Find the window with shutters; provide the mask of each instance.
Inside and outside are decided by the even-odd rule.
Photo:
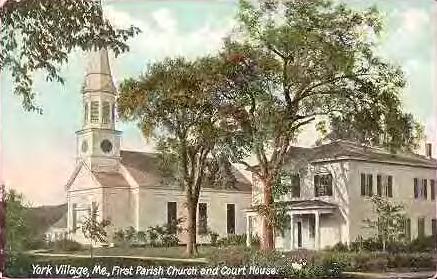
[[[393,177],[390,175],[384,175],[378,174],[377,177],[377,194],[378,196],[389,197],[393,197]]]
[[[110,123],[111,111],[111,107],[109,102],[103,102],[102,111],[102,123],[104,124],[108,124]]]
[[[361,196],[373,196],[373,176],[374,175],[370,174],[361,173]]]
[[[198,208],[199,222],[198,225],[198,233],[201,234],[206,234],[208,230],[207,227],[207,204],[205,203],[199,203]]]
[[[427,198],[427,179],[424,179],[414,178],[414,197],[415,199],[419,199],[426,200]]]
[[[99,121],[99,102],[97,101],[92,101],[91,104],[91,123],[98,123]]]
[[[332,175],[330,174],[321,174],[319,175],[315,175],[314,177],[314,181],[315,197],[326,196],[332,196],[333,192],[332,187]]]
[[[430,181],[431,200],[435,200],[435,181],[436,180],[432,179]]]
[[[425,235],[425,218],[423,217],[419,217],[418,220],[418,238],[423,238]]]

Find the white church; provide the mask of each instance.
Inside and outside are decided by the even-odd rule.
[[[132,227],[139,231],[143,231],[152,226],[168,224],[186,216],[185,197],[181,188],[165,179],[160,170],[158,154],[121,150],[122,131],[115,130],[117,92],[114,85],[107,51],[103,49],[91,54],[83,88],[83,118],[82,127],[77,133],[77,164],[66,185],[68,209],[66,227],[62,230],[68,233],[68,237],[82,243],[89,243],[84,237],[80,228],[84,217],[88,215],[93,203],[98,207],[100,219],[109,220],[111,224],[108,230],[109,236],[116,230]],[[233,234],[241,234],[246,232],[245,209],[251,206],[251,184],[241,173],[235,171],[235,187],[227,189],[202,188],[198,208],[198,243],[209,242],[209,236],[204,232],[211,231],[222,237]],[[179,235],[180,242],[184,243],[186,232]]]

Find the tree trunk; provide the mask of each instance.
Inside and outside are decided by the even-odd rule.
[[[92,240],[90,243],[90,257],[93,258],[93,249]]]
[[[265,215],[261,216],[262,220],[262,226],[261,249],[262,251],[266,252],[274,250],[274,230],[273,225],[269,217]],[[272,210],[273,200],[272,183],[270,179],[262,181],[263,185],[263,200],[264,206],[270,210],[271,208]]]
[[[188,257],[192,257],[193,255],[197,255],[196,236],[196,213],[197,203],[196,203],[192,201],[188,201],[187,208],[188,217],[187,222],[187,240],[186,253]]]

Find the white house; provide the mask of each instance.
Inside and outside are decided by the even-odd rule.
[[[68,208],[67,228],[71,238],[81,242],[86,242],[79,227],[83,219],[87,215],[93,203],[99,207],[99,218],[111,221],[111,231],[132,227],[139,231],[145,231],[149,226],[165,225],[185,216],[185,197],[183,191],[176,185],[165,178],[160,171],[158,154],[119,150],[122,132],[115,129],[115,105],[117,96],[111,73],[107,50],[102,50],[92,54],[86,75],[83,90],[83,112],[82,129],[77,132],[77,165],[66,185]],[[245,214],[242,210],[250,206],[251,198],[251,184],[236,170],[234,174],[237,182],[234,187],[225,189],[203,188],[200,195],[198,210],[198,242],[207,242],[210,238],[202,236],[207,229],[217,233],[222,237],[231,234],[245,234]],[[185,238],[183,232],[180,237],[182,244]]]
[[[368,198],[374,194],[383,196],[395,202],[403,204],[408,218],[405,227],[406,232],[411,239],[426,235],[436,234],[437,225],[436,220],[435,186],[437,161],[431,158],[431,145],[427,146],[427,156],[422,156],[410,153],[390,153],[383,149],[365,147],[352,142],[344,141],[337,141],[312,148],[293,147],[287,160],[285,170],[296,183],[293,191],[275,202],[283,203],[287,208],[289,226],[281,233],[276,234],[276,248],[284,250],[291,250],[300,248],[309,249],[320,249],[340,243],[349,243],[361,236],[365,238],[373,234],[369,229],[365,228],[363,220],[372,216],[372,205]],[[260,218],[254,210],[247,210],[247,230],[249,235],[260,234],[261,226]],[[260,185],[254,181],[252,205],[259,204]]]

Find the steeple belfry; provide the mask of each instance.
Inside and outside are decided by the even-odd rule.
[[[77,147],[78,158],[87,164],[94,171],[114,171],[118,170],[120,151],[120,136],[121,132],[115,130],[115,117],[116,91],[111,72],[108,53],[107,49],[102,49],[88,53],[88,64],[82,90],[83,110],[82,125],[82,129],[77,132]]]

